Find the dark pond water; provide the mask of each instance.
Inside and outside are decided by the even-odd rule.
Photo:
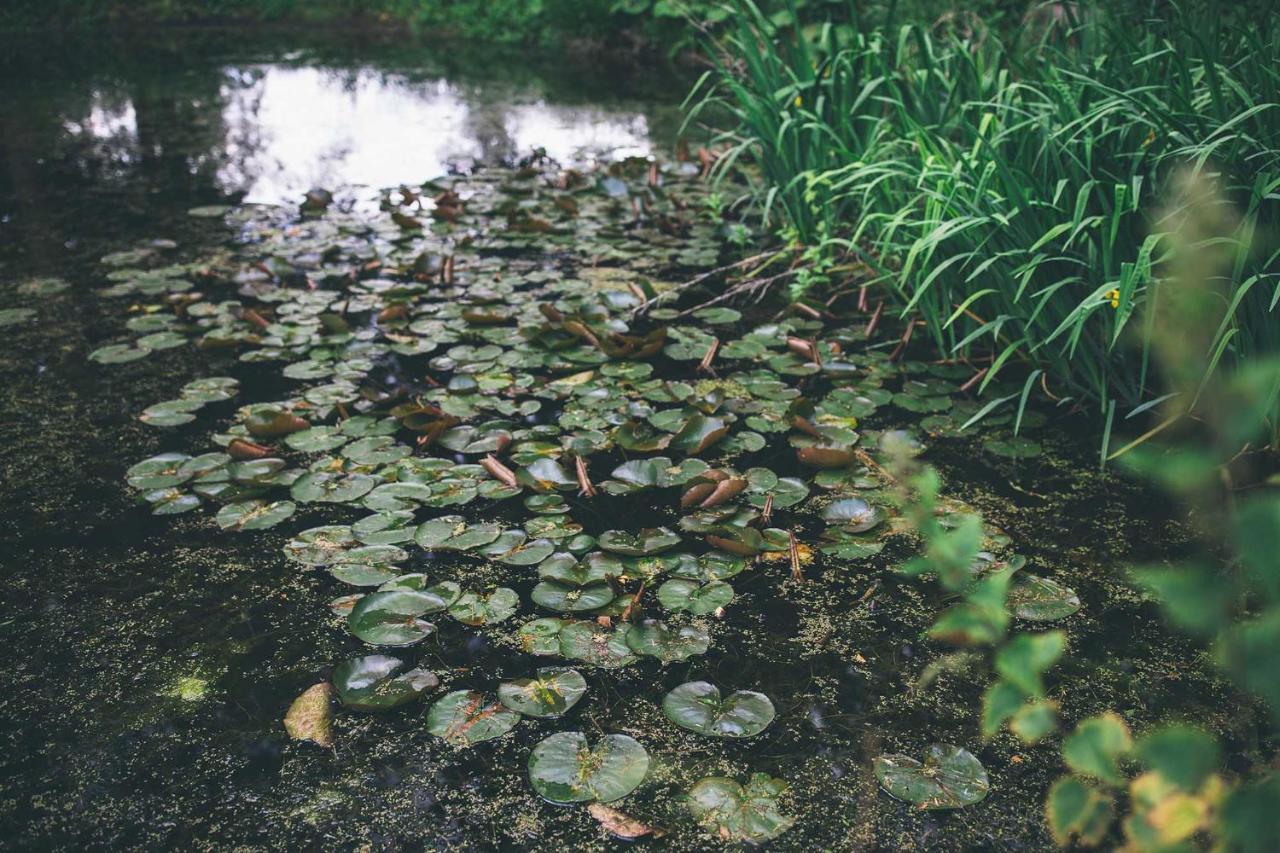
[[[88,353],[121,335],[124,317],[93,293],[104,285],[101,255],[157,238],[173,240],[188,258],[228,240],[227,225],[185,215],[191,207],[229,202],[294,205],[310,186],[331,186],[349,211],[375,210],[379,189],[521,158],[537,147],[564,163],[660,152],[673,144],[685,82],[547,57],[334,35],[202,32],[120,41],[7,43],[0,87],[0,308],[35,306],[37,317],[0,334],[0,550],[7,605],[0,632],[9,657],[0,679],[0,832],[14,847],[184,847],[434,849],[604,848],[612,845],[583,809],[549,806],[530,793],[524,769],[530,747],[552,730],[527,728],[463,752],[447,748],[424,731],[425,703],[382,716],[341,715],[332,752],[288,740],[279,720],[293,698],[359,649],[326,609],[336,585],[281,558],[286,533],[227,535],[203,512],[157,520],[123,483],[127,466],[163,450],[205,448],[138,423],[137,414],[197,377],[226,371],[189,347],[114,369],[87,362]],[[857,569],[819,561],[806,584],[786,582],[786,570],[758,571],[733,582],[745,604],[729,608],[708,655],[668,667],[643,666],[591,681],[597,691],[573,719],[584,730],[634,732],[655,761],[650,781],[624,805],[671,832],[655,845],[688,850],[723,846],[690,822],[679,797],[700,776],[766,772],[787,780],[796,827],[773,844],[777,849],[1046,848],[1038,803],[1058,771],[1053,744],[1029,750],[1006,736],[982,744],[975,713],[983,675],[946,671],[931,690],[910,689],[938,651],[920,638],[941,603],[926,584],[903,581],[881,564]],[[939,442],[930,455],[948,476],[948,489],[1008,531],[1032,565],[1075,587],[1085,606],[1065,623],[1073,649],[1055,694],[1068,720],[1113,707],[1139,726],[1176,702],[1181,714],[1211,716],[1236,738],[1249,737],[1249,724],[1231,718],[1229,695],[1114,577],[1117,565],[1174,552],[1185,538],[1148,494],[1092,471],[1091,443],[1051,424],[1042,457],[1018,464],[979,454],[966,441]],[[921,813],[880,793],[868,767],[881,752],[918,752],[935,740],[967,745],[991,773],[992,793],[982,804],[952,813]],[[779,716],[767,735],[747,744],[712,743],[672,731],[655,702],[669,687],[698,678],[757,687],[772,696]],[[448,627],[421,660],[459,687],[523,675],[539,663],[482,633]],[[71,290],[36,299],[21,284],[46,275],[67,280]],[[614,520],[649,509],[604,504]]]

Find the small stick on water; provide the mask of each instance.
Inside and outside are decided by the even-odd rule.
[[[620,615],[620,620],[629,622],[633,620],[633,616],[640,611],[639,601],[647,585],[647,580],[642,580],[640,586]]]
[[[883,311],[884,303],[881,299],[877,304],[876,308],[867,325],[864,335],[868,340],[872,337],[878,326]]]
[[[897,346],[889,357],[891,361],[896,361],[903,354],[912,337],[916,325],[916,321],[910,320]]]
[[[581,456],[575,456],[575,469],[579,487],[579,494],[589,498],[593,498],[597,495],[597,491],[589,476],[585,462]]]
[[[862,285],[859,289],[859,294],[857,306],[859,311],[865,313],[868,309],[868,295],[869,287],[866,285]]]
[[[515,473],[491,454],[487,454],[481,461],[481,466],[494,478],[510,488],[514,488],[518,487],[518,483]]]
[[[865,450],[859,449],[854,449],[855,458],[865,466],[875,471],[892,483],[898,483],[897,478],[889,471],[873,459]]]
[[[960,387],[960,391],[965,392],[969,391],[972,387],[982,380],[986,376],[990,369],[989,367],[984,367],[976,373]]]
[[[771,492],[766,497],[765,503],[763,507],[760,519],[763,524],[768,524],[771,520],[773,508],[773,496]]]
[[[714,372],[711,367],[720,346],[720,340],[714,336],[697,369],[701,373],[710,373],[714,376]]]
[[[788,546],[791,568],[791,573],[792,579],[803,583],[805,579],[801,570],[801,566],[800,557],[797,540],[793,530],[788,530]]]
[[[802,302],[793,302],[793,307],[797,312],[805,315],[812,319],[822,319],[822,313]]]

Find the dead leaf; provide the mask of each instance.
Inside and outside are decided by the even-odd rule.
[[[588,808],[590,815],[598,821],[604,829],[614,836],[623,839],[633,839],[651,835],[658,837],[665,835],[664,831],[648,825],[622,812],[600,803],[592,803]]]
[[[332,712],[330,700],[334,688],[326,681],[312,686],[296,698],[289,708],[284,718],[284,725],[290,737],[296,740],[309,740],[325,748],[333,747]]]

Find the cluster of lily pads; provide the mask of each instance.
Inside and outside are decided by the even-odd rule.
[[[980,406],[957,390],[968,371],[955,365],[894,360],[884,349],[866,348],[862,329],[831,324],[814,311],[750,319],[724,305],[686,312],[665,297],[673,275],[715,265],[722,246],[693,167],[624,160],[598,175],[537,164],[384,193],[381,215],[370,218],[334,209],[327,194],[311,193],[301,211],[267,207],[201,208],[193,215],[223,217],[239,229],[234,247],[197,263],[170,264],[161,245],[110,255],[107,297],[128,297],[132,339],[105,345],[89,357],[109,365],[188,343],[222,361],[250,362],[256,385],[277,388],[276,399],[233,404],[241,383],[225,375],[197,379],[139,416],[148,426],[179,431],[205,416],[217,426],[197,453],[162,452],[129,468],[128,481],[159,516],[212,505],[224,530],[264,530],[299,515],[328,521],[290,536],[283,554],[303,570],[323,572],[347,589],[329,604],[368,653],[337,664],[330,680],[341,704],[356,711],[387,711],[441,686],[437,675],[382,652],[417,645],[437,632],[432,618],[448,617],[471,628],[505,632],[524,653],[556,660],[526,678],[501,682],[494,693],[456,689],[433,702],[427,730],[457,746],[506,735],[525,717],[558,719],[583,700],[588,683],[577,667],[608,671],[651,659],[663,665],[705,654],[715,644],[718,616],[735,602],[734,576],[788,565],[797,580],[820,553],[829,571],[851,571],[908,528],[882,457],[891,447],[921,450],[926,436],[962,434]],[[644,747],[628,735],[563,731],[541,741],[528,758],[530,784],[551,803],[613,802],[642,783],[650,761]],[[778,808],[784,782],[757,773],[744,784],[718,776],[701,780],[687,795],[693,815],[723,838],[765,841],[793,824]],[[661,702],[669,720],[700,735],[740,739],[765,732],[776,711],[767,696],[694,681],[673,689]],[[889,755],[876,770],[889,793],[930,808],[966,806],[985,792],[965,751],[935,746],[923,766]],[[1075,594],[1052,580],[1023,573],[1010,598],[1020,619],[1059,619],[1080,608]],[[1033,441],[1011,435],[985,443],[992,454],[1025,458],[1039,452]],[[882,409],[919,423],[912,432],[864,428]],[[1009,551],[1008,536],[988,528],[989,560]],[[946,509],[959,517],[969,508],[953,500]],[[533,583],[526,602],[517,591],[526,578]],[[488,582],[505,571],[512,587]],[[1021,430],[1040,425],[1028,412]]]

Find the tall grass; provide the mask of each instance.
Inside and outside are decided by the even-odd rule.
[[[1159,302],[1166,224],[1156,215],[1171,176],[1187,165],[1216,180],[1239,214],[1228,241],[1235,255],[1229,280],[1219,282],[1220,323],[1203,357],[1205,373],[1276,349],[1280,341],[1280,253],[1258,236],[1274,233],[1280,209],[1280,39],[1269,15],[1230,22],[1214,2],[1183,6],[1160,1],[1146,17],[1127,4],[1057,5],[1056,23],[1048,13],[1004,42],[988,32],[965,37],[885,17],[864,21],[852,2],[842,20],[815,27],[779,26],[752,0],[738,0],[736,26],[714,45],[717,65],[691,94],[691,117],[714,105],[736,118],[721,169],[748,158],[763,178],[755,200],[768,221],[802,244],[859,255],[903,312],[922,318],[939,349],[992,357],[982,389],[1015,364],[1043,371],[1053,396],[1088,401],[1106,416],[1141,411],[1160,393],[1149,366],[1151,331],[1141,307]]]

